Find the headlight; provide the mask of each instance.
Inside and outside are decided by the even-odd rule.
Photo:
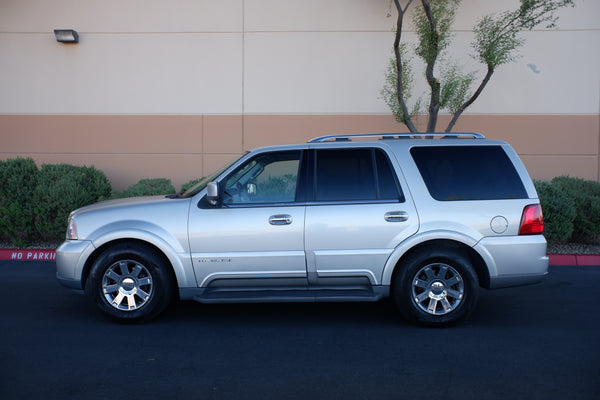
[[[76,223],[72,217],[69,217],[68,224],[68,226],[66,234],[66,239],[71,240],[77,240],[78,238]]]

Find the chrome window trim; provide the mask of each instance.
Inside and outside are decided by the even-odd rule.
[[[398,200],[391,200],[359,200],[337,201],[319,201],[297,202],[275,203],[247,203],[231,205],[224,205],[221,207],[215,207],[212,209],[227,208],[254,208],[277,207],[286,207],[309,206],[318,206],[341,205],[352,205],[385,204],[401,204],[405,203]]]

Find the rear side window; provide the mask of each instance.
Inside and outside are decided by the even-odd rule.
[[[509,158],[500,146],[428,146],[424,147],[413,147],[410,152],[432,197],[439,201],[478,200],[517,199],[528,198],[527,193],[518,174]]]
[[[380,149],[322,149],[316,151],[315,176],[315,201],[358,201],[381,200],[404,201],[388,158]]]

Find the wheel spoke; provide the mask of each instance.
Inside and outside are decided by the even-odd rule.
[[[435,314],[437,306],[438,300],[431,298],[427,309],[430,313]]]
[[[141,266],[138,264],[136,264],[131,274],[133,276],[137,278],[139,275],[143,270],[142,266]]]
[[[423,302],[428,298],[429,298],[430,291],[425,291],[416,296],[416,300],[418,303],[422,303]]]
[[[112,301],[112,304],[118,308],[122,303],[125,296],[122,292],[119,292],[114,298]]]
[[[115,271],[111,269],[112,270],[107,271],[106,276],[107,277],[116,282],[118,282],[121,278],[121,276],[115,272]]]
[[[462,293],[459,291],[454,290],[450,289],[447,289],[447,297],[454,298],[452,299],[460,300],[462,297]]]
[[[426,281],[416,278],[413,284],[413,286],[424,289],[427,289],[428,287],[428,285]]]
[[[450,287],[458,283],[462,282],[462,281],[460,277],[461,276],[455,275],[451,277],[446,281],[446,286],[449,287]]]
[[[108,294],[109,293],[113,293],[118,291],[120,287],[120,285],[116,284],[110,284],[112,285],[108,285],[104,286],[104,293]]]
[[[152,284],[152,280],[151,277],[144,277],[146,278],[139,279],[138,282],[138,286],[145,286],[150,285]]]
[[[136,308],[136,304],[134,295],[132,294],[130,294],[126,296],[128,308],[128,310],[132,310]]]
[[[448,266],[444,265],[441,265],[437,275],[437,279],[438,278],[442,280],[445,280],[445,277],[448,271]]]
[[[129,270],[128,267],[127,262],[121,262],[120,261],[119,266],[121,273],[121,275],[124,276],[129,274]]]
[[[148,299],[149,295],[149,293],[147,293],[144,291],[140,289],[138,289],[136,294],[140,297],[142,301],[146,301]]]
[[[446,297],[445,297],[440,301],[445,313],[446,313],[452,310],[452,305],[451,305]]]
[[[434,279],[435,278],[435,274],[431,267],[429,266],[422,271],[426,274],[427,278],[427,280],[430,281]]]

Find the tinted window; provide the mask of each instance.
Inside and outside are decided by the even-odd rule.
[[[223,204],[268,203],[293,202],[296,198],[298,175],[301,151],[296,151],[281,152],[262,154],[243,164],[224,180]]]
[[[399,188],[390,162],[385,154],[380,150],[375,150],[378,179],[379,198],[389,200],[399,200],[403,202],[404,198]]]
[[[504,151],[500,146],[460,146],[434,147],[415,147],[411,149],[412,156],[431,195],[434,199],[442,201],[463,200],[481,200],[527,198],[527,194],[519,176],[512,163]]]
[[[350,201],[379,200],[383,199],[399,201],[400,197],[396,180],[388,160],[381,150],[371,149],[328,149],[316,151],[315,200],[320,201]]]

